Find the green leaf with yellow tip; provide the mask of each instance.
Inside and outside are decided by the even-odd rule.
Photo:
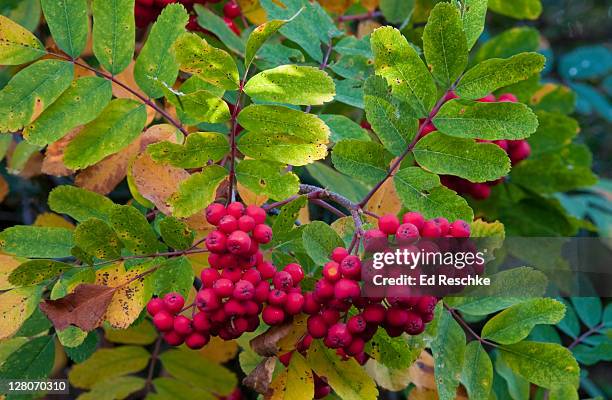
[[[239,183],[243,185],[257,194],[263,194],[274,200],[280,200],[285,199],[297,193],[299,189],[299,177],[292,172],[286,170],[286,165],[269,161],[255,160],[243,160],[236,166],[236,175]]]
[[[0,15],[0,65],[18,65],[27,63],[36,60],[47,53],[42,43],[29,31],[5,16]]]
[[[30,260],[20,265],[17,269],[13,270],[9,276],[9,282],[16,286],[26,286],[38,284],[48,279],[54,278],[61,274],[74,268],[72,265],[52,260],[44,260]]]
[[[33,314],[37,307],[41,297],[42,289],[37,286],[29,286],[6,291],[0,294],[0,320],[3,322],[0,325],[0,340],[8,338],[15,334],[27,319]]]

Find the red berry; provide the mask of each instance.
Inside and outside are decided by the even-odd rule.
[[[221,304],[219,299],[215,292],[212,288],[205,288],[207,289],[200,290],[196,296],[196,304],[199,309],[203,311],[211,311],[219,308]]]
[[[518,99],[514,94],[510,93],[504,93],[499,96],[498,99],[499,102],[510,102],[514,103],[518,102]]]
[[[339,321],[340,317],[341,316],[339,311],[334,309],[327,308],[322,311],[321,314],[322,317],[327,326],[330,326],[334,324]]]
[[[375,252],[380,251],[386,247],[388,243],[388,239],[385,233],[378,229],[373,229],[365,232],[364,239],[363,244],[364,242],[364,249],[368,252]]]
[[[416,311],[420,312],[419,313],[419,314],[423,314],[432,313],[434,310],[438,301],[436,297],[430,296],[423,296],[419,301],[416,306]]]
[[[337,262],[333,261],[330,261],[324,265],[322,272],[323,277],[329,281],[334,282],[338,281],[341,277],[340,266]]]
[[[316,300],[321,302],[330,299],[334,296],[334,285],[326,280],[320,280],[315,283],[313,294]]]
[[[449,232],[453,237],[462,238],[470,237],[470,229],[471,231],[470,225],[466,222],[462,220],[457,220],[452,223],[449,228]]]
[[[353,338],[350,344],[345,349],[346,353],[350,356],[355,356],[363,352],[363,351],[365,347],[365,341],[361,338]]]
[[[254,269],[247,269],[249,270],[245,271],[242,277],[243,280],[251,282],[253,285],[257,285],[261,280],[262,279],[261,274],[258,270]]]
[[[300,282],[301,282],[304,277],[304,272],[302,268],[299,264],[294,263],[290,263],[285,266],[283,270],[291,275],[293,282],[294,285],[296,285]]]
[[[488,94],[488,95],[482,98],[477,100],[477,101],[482,102],[494,102],[496,101],[496,97],[492,94]]]
[[[213,288],[214,292],[217,296],[221,298],[228,297],[233,294],[234,288],[234,283],[230,279],[224,278],[220,278],[213,284]]]
[[[239,5],[233,1],[229,1],[224,5],[223,10],[224,16],[228,18],[233,19],[239,16],[240,16],[241,12]]]
[[[386,317],[386,321],[390,326],[397,327],[403,327],[406,323],[408,319],[407,311],[397,307],[392,307],[387,310]]]
[[[195,15],[190,15],[189,18],[186,28],[190,31],[199,31],[203,29],[199,26],[198,20],[197,22],[198,17]]]
[[[266,244],[270,242],[272,238],[272,234],[273,234],[272,230],[268,225],[262,224],[257,224],[253,230],[253,239],[259,243],[262,244]]]
[[[349,253],[347,249],[342,247],[336,247],[332,252],[331,256],[332,260],[336,262],[337,263],[341,263],[344,258],[349,255]]]
[[[449,226],[449,221],[445,218],[442,217],[438,217],[431,220],[440,227],[440,236],[445,236],[448,234]]]
[[[174,331],[183,336],[188,336],[193,332],[193,328],[192,321],[188,318],[182,315],[178,315],[174,320],[173,327]]]
[[[222,217],[226,215],[226,208],[221,204],[217,203],[213,203],[207,207],[205,214],[208,222],[213,225],[217,225]]]
[[[229,253],[225,253],[220,256],[219,260],[219,264],[221,269],[232,268],[237,266],[237,259],[236,255]]]
[[[285,318],[285,314],[283,310],[276,306],[270,305],[265,307],[262,313],[262,318],[265,323],[269,325],[277,325],[283,322]]]
[[[303,310],[305,313],[310,315],[318,313],[321,307],[319,303],[315,300],[313,293],[308,292],[304,296],[304,303]]]
[[[172,292],[165,295],[163,299],[165,308],[169,313],[174,314],[178,314],[182,309],[184,305],[184,300],[183,296],[176,292]]]
[[[222,268],[220,262],[222,255],[218,253],[210,253],[208,257],[208,262],[211,268],[220,269]]]
[[[269,292],[268,299],[268,303],[273,305],[280,306],[284,305],[286,301],[287,297],[287,293],[281,290],[276,289]]]
[[[423,227],[425,220],[421,213],[415,212],[409,212],[403,215],[402,223],[410,223],[417,227],[417,229],[420,231]]]
[[[241,303],[244,309],[244,314],[248,316],[258,316],[262,308],[259,303],[256,302],[252,300],[247,301]]]
[[[345,257],[340,264],[340,270],[342,274],[345,278],[354,279],[359,279],[361,275],[361,263],[360,258],[354,255],[350,255]]]
[[[314,395],[314,399],[322,399],[328,396],[331,392],[331,388],[332,387],[327,384],[323,384],[325,385],[315,386]]]
[[[217,270],[212,268],[206,268],[201,271],[200,277],[204,288],[208,288],[212,287],[215,281],[219,279],[220,279],[221,276]]]
[[[422,236],[426,238],[436,238],[441,236],[441,230],[439,225],[437,224],[432,220],[427,220],[429,221],[426,221],[421,232]]]
[[[334,296],[338,299],[354,299],[360,295],[360,287],[358,283],[352,280],[347,279],[343,278],[336,282],[334,286]]]
[[[224,268],[221,274],[221,278],[230,280],[233,284],[234,283],[240,280],[242,276],[242,271],[239,267],[234,267]]]
[[[327,333],[327,327],[323,318],[321,315],[311,315],[307,320],[307,328],[308,332],[312,337],[317,339],[325,337]]]
[[[249,300],[253,298],[255,293],[255,289],[254,284],[246,280],[239,280],[235,285],[233,293],[233,297],[238,300]]]
[[[243,215],[244,215],[245,208],[243,204],[239,202],[231,202],[227,207],[227,214],[231,215],[235,218],[238,219]]]
[[[400,224],[398,218],[392,214],[388,214],[383,216],[378,219],[378,226],[381,231],[387,235],[391,235],[395,234]]]
[[[205,243],[208,250],[214,253],[222,253],[226,251],[227,237],[221,232],[217,230],[210,232],[206,238]]]
[[[365,318],[361,315],[357,315],[350,317],[347,323],[347,327],[350,333],[354,334],[358,334],[363,332],[366,328],[366,323]]]
[[[182,336],[181,336],[177,333],[173,331],[168,331],[170,332],[165,332],[162,337],[167,344],[171,346],[178,346],[182,344],[184,340]]]
[[[255,290],[254,297],[256,301],[261,303],[267,300],[269,295],[270,289],[270,284],[266,281],[262,281],[256,286]]]
[[[395,235],[397,243],[401,245],[406,245],[411,244],[417,241],[420,237],[419,230],[416,226],[410,223],[402,223],[398,228]]]
[[[153,318],[153,323],[156,328],[160,331],[169,331],[173,329],[173,325],[174,319],[170,313],[166,311],[159,311]]]
[[[223,310],[227,316],[234,317],[232,316],[244,315],[246,312],[245,308],[240,301],[239,301],[235,299],[230,299],[223,305]]]
[[[225,17],[223,17],[223,19],[227,27],[231,29],[235,34],[239,36],[241,32],[237,25],[236,25],[232,19]]]
[[[237,230],[238,228],[238,222],[236,218],[231,215],[226,215],[220,219],[218,226],[218,229],[224,233],[229,234]]]
[[[266,280],[271,278],[275,275],[277,271],[273,264],[268,261],[265,261],[257,265],[257,270],[261,273],[262,279]]]
[[[198,312],[200,313],[196,313],[193,317],[193,325],[194,329],[200,332],[207,332],[210,330],[211,326],[210,320],[208,316],[204,313],[202,312]]]
[[[329,328],[325,341],[329,348],[341,348],[346,346],[350,344],[352,340],[352,337],[345,323],[337,323]]]
[[[209,336],[199,333],[195,332],[188,336],[185,340],[185,342],[186,346],[190,348],[195,350],[203,348],[209,341]]]
[[[251,217],[247,215],[244,215],[238,219],[238,228],[244,232],[249,232],[253,230],[256,225],[256,224],[255,220]]]
[[[531,148],[528,142],[524,140],[520,140],[513,144],[510,149],[509,153],[511,161],[515,164],[529,157],[531,153]]]
[[[405,332],[411,335],[418,335],[424,331],[425,326],[423,321],[419,315],[412,311],[407,311],[407,319],[404,328]]]
[[[303,295],[299,293],[289,293],[287,297],[284,307],[285,311],[290,315],[294,315],[298,314],[302,311],[304,304],[305,300]]]
[[[482,200],[486,199],[490,196],[491,192],[491,188],[487,185],[483,183],[475,183],[470,186],[470,190],[469,191],[472,197],[473,197],[478,200]]]
[[[364,308],[363,315],[364,318],[367,323],[376,324],[380,324],[384,321],[385,317],[386,310],[384,306],[380,304],[370,304]]]
[[[273,280],[273,284],[276,289],[285,290],[287,290],[293,287],[294,283],[293,279],[290,273],[289,273],[285,271],[279,271],[274,275]]]
[[[291,352],[289,352],[279,356],[278,358],[281,363],[286,367],[288,366],[291,360],[293,354],[292,350]]]
[[[165,310],[165,305],[164,301],[160,298],[152,298],[147,304],[147,305],[146,309],[150,316],[154,316],[161,311]]]
[[[497,145],[505,151],[507,152],[508,150],[508,141],[504,140],[497,140],[493,142],[493,143]]]
[[[245,213],[252,218],[253,218],[256,224],[264,224],[266,220],[266,213],[264,209],[260,207],[253,205],[249,205],[246,209]]]
[[[225,308],[217,308],[219,309],[213,311],[210,315],[210,319],[213,324],[220,324],[226,322],[228,316],[224,309]]]
[[[251,245],[251,239],[246,232],[238,231],[234,231],[228,236],[227,243],[227,247],[230,252],[236,254],[242,254],[247,253]]]

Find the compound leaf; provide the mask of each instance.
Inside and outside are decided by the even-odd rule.
[[[118,74],[127,68],[132,60],[135,46],[135,23],[134,12],[135,0],[95,0],[92,2],[93,26],[93,51],[97,59],[103,67],[113,75]]]
[[[44,15],[52,35],[58,47],[74,59],[78,58],[85,48],[87,43],[88,29],[89,25],[88,8],[87,0],[41,0],[41,4]]]

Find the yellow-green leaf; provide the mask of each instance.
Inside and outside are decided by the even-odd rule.
[[[192,175],[180,184],[178,191],[168,199],[168,203],[173,209],[174,216],[179,217],[188,217],[203,209],[208,205],[214,201],[217,188],[227,176],[227,171],[222,167],[216,165],[212,165],[203,168],[201,172]]]
[[[46,52],[43,45],[33,34],[23,27],[4,16],[0,14],[0,64],[5,65],[17,65],[27,63],[42,57]]]
[[[0,294],[0,340],[6,339],[16,333],[24,322],[30,317],[35,310],[41,297],[41,288],[36,286],[30,286],[14,289]]]

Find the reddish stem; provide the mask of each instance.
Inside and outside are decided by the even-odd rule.
[[[338,22],[359,21],[378,18],[379,17],[383,14],[379,11],[372,11],[367,13],[343,16],[339,16],[337,19]]]

